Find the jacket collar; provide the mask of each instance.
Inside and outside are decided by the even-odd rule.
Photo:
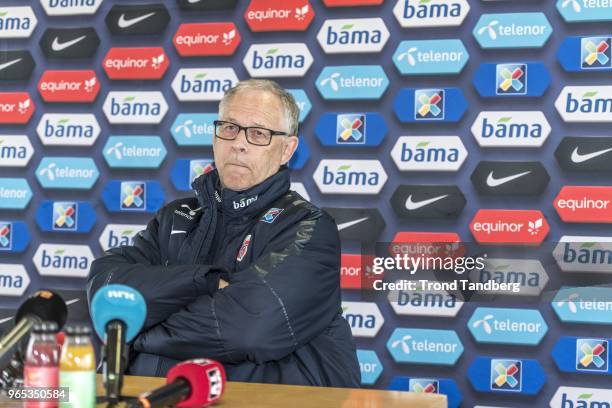
[[[191,185],[195,192],[199,202],[203,207],[212,206],[216,207],[220,205],[225,217],[234,218],[251,218],[257,216],[270,207],[270,205],[289,190],[290,186],[290,170],[285,166],[281,166],[279,171],[262,182],[244,191],[234,191],[227,188],[221,189],[217,169],[202,175],[195,179]]]

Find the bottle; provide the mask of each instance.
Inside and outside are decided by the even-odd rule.
[[[24,387],[38,387],[52,390],[58,388],[59,378],[59,350],[55,334],[58,330],[57,324],[53,322],[42,322],[34,325],[33,330],[28,343],[24,367]],[[58,406],[57,401],[49,400],[39,400],[27,400],[24,404],[24,408],[55,408]]]
[[[74,326],[66,328],[66,336],[61,355],[60,364],[60,377],[59,381],[60,387],[67,387],[69,391],[69,402],[63,402],[59,404],[60,408],[94,408],[96,396],[95,359],[94,351],[90,336],[92,330],[87,326]]]

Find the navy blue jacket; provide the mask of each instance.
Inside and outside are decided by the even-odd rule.
[[[217,170],[197,178],[192,185],[197,197],[176,200],[163,207],[134,240],[134,245],[112,249],[93,262],[88,281],[89,298],[102,286],[111,283],[128,285],[140,291],[146,300],[148,312],[144,327],[131,345],[131,356],[127,373],[135,375],[164,376],[171,366],[185,359],[205,357],[224,363],[229,380],[240,381],[343,387],[359,387],[360,372],[349,325],[342,316],[339,279],[340,243],[336,224],[329,215],[290,190],[289,170],[283,166],[279,172],[247,191],[239,192],[219,188]],[[229,281],[229,286],[218,290],[219,278]]]

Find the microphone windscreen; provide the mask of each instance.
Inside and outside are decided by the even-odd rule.
[[[55,322],[60,330],[64,325],[67,318],[67,307],[63,299],[57,294],[48,290],[42,290],[36,292],[21,305],[16,314],[16,322],[28,315],[35,315],[41,320]]]
[[[116,320],[122,321],[126,327],[126,334],[125,341],[129,342],[138,334],[144,323],[147,314],[146,301],[140,292],[135,289],[125,285],[115,284],[111,284],[100,288],[94,295],[90,306],[92,319],[94,328],[99,337],[104,340],[106,329],[106,325],[110,322]]]

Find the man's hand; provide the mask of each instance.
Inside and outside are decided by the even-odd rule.
[[[229,283],[222,279],[220,279],[219,282],[219,289],[221,289],[229,285]]]

